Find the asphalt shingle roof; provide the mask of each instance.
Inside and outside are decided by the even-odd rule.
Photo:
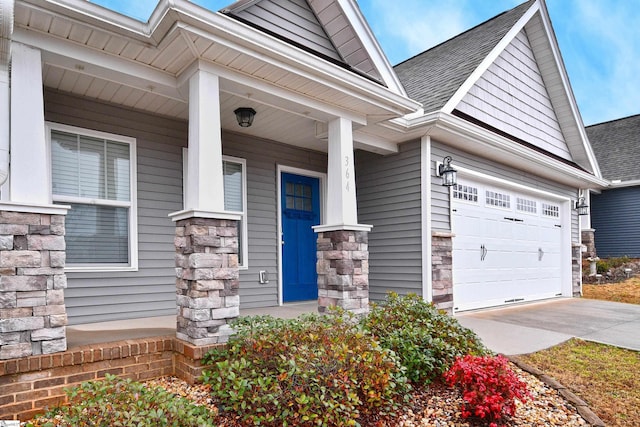
[[[586,132],[595,154],[603,177],[609,180],[640,180],[640,114],[625,118],[593,125],[586,127]]]
[[[395,66],[394,68],[409,97],[422,103],[425,112],[440,110],[479,65],[482,61],[531,6],[534,1],[530,0],[483,23],[451,39]]]

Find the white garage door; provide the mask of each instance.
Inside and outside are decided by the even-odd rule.
[[[562,238],[561,207],[559,203],[532,195],[476,182],[461,180],[453,189],[452,197],[453,221],[453,261],[454,311],[474,309],[547,298],[561,295],[561,278],[562,274],[561,251]]]

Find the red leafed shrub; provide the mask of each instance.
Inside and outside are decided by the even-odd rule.
[[[524,403],[531,396],[526,387],[525,383],[520,380],[510,368],[508,360],[502,356],[493,357],[489,356],[478,356],[468,355],[463,358],[458,358],[452,367],[445,374],[445,379],[450,386],[456,386],[462,390],[464,402],[462,412],[463,418],[476,417],[491,422],[491,426],[498,426],[496,422],[500,420],[506,415],[515,415],[515,398]]]

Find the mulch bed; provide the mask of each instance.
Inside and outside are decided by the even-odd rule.
[[[393,420],[383,418],[377,419],[359,420],[363,426],[378,427],[407,427],[424,426],[441,427],[448,426],[471,427],[487,425],[480,420],[463,420],[460,411],[462,398],[459,392],[442,384],[436,383],[424,388],[415,390],[412,394],[410,407]],[[537,427],[548,426],[587,426],[587,422],[578,414],[577,410],[556,391],[533,376],[512,365],[513,369],[526,384],[534,399],[523,404],[517,401],[517,411],[515,416],[504,420],[504,425]],[[160,386],[175,394],[189,399],[197,404],[209,406],[218,416],[219,427],[244,427],[232,414],[220,413],[215,401],[210,396],[208,385],[192,385],[173,377],[165,377],[147,382],[152,386]]]

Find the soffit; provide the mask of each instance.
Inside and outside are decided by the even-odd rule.
[[[15,14],[16,31],[14,40],[37,47],[43,52],[44,84],[48,87],[125,106],[183,119],[188,117],[187,91],[181,79],[197,61],[209,63],[221,71],[220,90],[230,95],[222,97],[230,105],[253,106],[264,117],[279,118],[271,131],[261,129],[261,137],[316,149],[325,149],[326,142],[317,139],[312,132],[301,137],[299,132],[285,133],[286,128],[313,129],[316,121],[326,121],[338,115],[348,117],[361,124],[377,122],[414,110],[417,104],[405,97],[385,93],[386,89],[362,77],[344,75],[347,71],[300,51],[306,61],[302,66],[296,57],[287,57],[272,48],[271,42],[282,51],[292,48],[275,39],[259,46],[253,39],[236,34],[238,27],[252,37],[269,37],[219,14],[213,14],[188,3],[188,11],[167,8],[149,36],[141,36],[144,31],[124,30],[112,23],[97,23],[76,11],[67,11],[59,5],[49,7],[48,1],[17,2]],[[234,129],[232,109],[223,104],[222,112],[232,118],[223,121],[223,127]],[[204,22],[203,15],[221,24],[215,27]],[[261,92],[265,98],[254,97],[255,92]],[[177,2],[183,7],[187,2]],[[343,81],[351,77],[355,81]]]

